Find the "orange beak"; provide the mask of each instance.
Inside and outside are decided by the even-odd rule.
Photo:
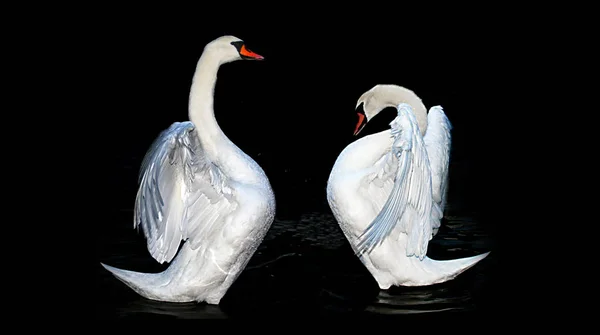
[[[263,60],[264,58],[264,57],[251,51],[247,49],[245,45],[242,45],[241,49],[240,50],[240,54],[245,57],[257,60]]]
[[[355,128],[354,132],[354,136],[355,136],[363,129],[366,124],[366,119],[365,114],[359,112],[357,113],[358,117],[358,121]]]

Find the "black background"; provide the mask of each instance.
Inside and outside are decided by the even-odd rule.
[[[269,176],[277,194],[281,210],[323,198],[324,183],[339,152],[351,141],[356,118],[354,107],[359,96],[376,84],[389,83],[401,85],[413,90],[421,97],[427,107],[442,105],[453,125],[453,159],[468,157],[471,169],[466,183],[480,188],[466,194],[475,195],[485,191],[486,166],[484,149],[503,120],[495,114],[501,107],[493,103],[503,95],[497,88],[503,80],[501,44],[479,37],[482,33],[449,30],[396,37],[392,34],[313,32],[261,28],[210,29],[188,25],[159,25],[154,22],[134,21],[133,27],[125,26],[107,35],[99,75],[106,85],[100,87],[100,116],[110,124],[105,130],[109,138],[103,145],[114,158],[110,160],[116,185],[136,182],[118,171],[125,164],[136,170],[149,144],[158,133],[176,121],[186,120],[189,89],[197,61],[205,44],[220,35],[231,34],[245,40],[249,48],[266,57],[262,62],[240,61],[224,65],[219,71],[215,97],[215,112],[217,120],[227,136],[261,165]],[[391,114],[379,116],[364,129],[362,136],[383,130],[393,118]],[[294,201],[296,190],[305,196],[302,202]],[[482,196],[476,196],[472,200],[475,204]]]
[[[386,28],[367,27],[363,24],[349,25],[350,29],[337,25],[260,24],[251,20],[233,25],[196,24],[185,19],[115,15],[99,29],[100,42],[95,50],[101,60],[94,65],[97,118],[105,124],[98,142],[100,164],[106,164],[102,176],[106,182],[99,185],[108,195],[98,200],[98,205],[104,209],[97,255],[106,253],[102,238],[120,232],[117,226],[133,224],[123,220],[123,210],[133,208],[139,165],[152,140],[173,122],[186,120],[189,89],[196,64],[205,44],[221,35],[230,34],[244,40],[249,49],[265,57],[264,61],[240,61],[223,65],[218,74],[215,96],[215,112],[217,120],[228,137],[262,166],[271,181],[277,200],[277,218],[293,218],[307,211],[328,211],[325,196],[325,186],[332,165],[343,148],[355,139],[352,134],[356,120],[354,109],[358,97],[376,84],[397,84],[409,88],[421,97],[426,108],[441,104],[453,125],[452,160],[462,163],[459,177],[461,202],[471,211],[480,213],[480,222],[494,233],[499,219],[491,212],[497,197],[494,185],[497,166],[490,153],[498,148],[498,130],[503,127],[502,105],[495,103],[506,96],[499,88],[506,80],[510,50],[497,26],[473,21],[452,23],[391,25]],[[359,137],[386,129],[395,115],[382,113],[368,124]]]

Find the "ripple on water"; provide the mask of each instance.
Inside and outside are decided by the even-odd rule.
[[[296,220],[275,219],[263,242],[220,306],[201,304],[175,304],[152,301],[137,296],[103,269],[99,269],[99,286],[106,296],[102,300],[104,313],[129,318],[139,318],[148,317],[212,319],[257,313],[298,313],[304,309],[325,313],[341,313],[353,311],[370,314],[389,315],[459,311],[470,311],[475,309],[472,293],[477,281],[485,280],[485,260],[450,282],[419,288],[394,288],[384,291],[379,290],[370,275],[354,255],[332,214],[328,212],[310,212],[302,215]],[[492,241],[485,230],[471,217],[450,216],[443,224],[438,234],[431,240],[428,255],[435,259],[447,259],[470,256],[490,250]],[[146,252],[141,237],[128,233],[120,241],[111,241],[111,249],[124,251],[102,255],[103,262],[133,270],[151,272],[167,266],[156,264]]]

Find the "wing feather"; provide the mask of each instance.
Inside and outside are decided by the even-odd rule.
[[[393,173],[393,178],[386,178],[393,181],[390,192],[377,192],[381,194],[389,194],[380,212],[359,238],[357,246],[357,255],[371,251],[396,229],[408,236],[407,248],[406,252],[407,256],[416,256],[422,260],[426,255],[428,243],[432,236],[433,227],[439,226],[439,219],[437,215],[432,215],[434,203],[432,192],[432,182],[430,164],[426,147],[410,105],[402,103],[398,107],[398,115],[391,123],[391,133],[394,139],[391,152],[386,158],[386,162],[383,166]]]
[[[441,106],[434,106],[429,110],[427,131],[424,137],[424,141],[428,156],[431,168],[432,184],[432,194],[434,201],[434,208],[441,220],[445,206],[448,187],[448,177],[451,143],[451,132],[452,126]],[[438,224],[434,229],[440,228]]]
[[[233,192],[226,176],[205,154],[196,133],[193,122],[175,122],[157,137],[143,159],[140,172],[138,193],[136,197],[134,213],[134,227],[141,227],[146,238],[149,252],[160,263],[172,261],[182,240],[189,240],[193,248],[197,247],[216,226],[236,209],[237,204],[232,196]]]

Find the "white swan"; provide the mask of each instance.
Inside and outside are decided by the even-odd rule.
[[[160,263],[173,261],[162,273],[142,273],[119,269],[103,264],[105,268],[143,297],[154,300],[174,302],[206,302],[210,304],[217,304],[244,268],[262,240],[274,219],[275,209],[275,198],[267,177],[259,165],[229,140],[217,124],[213,109],[213,93],[219,67],[226,63],[244,59],[260,60],[264,58],[248,50],[241,39],[231,36],[223,36],[206,45],[196,67],[189,98],[189,121],[174,123],[158,137],[144,158],[140,174],[140,184],[135,203],[134,227],[142,227],[150,254]],[[178,253],[181,240],[185,241]]]
[[[358,119],[354,134],[358,134],[370,119],[387,107],[397,108],[399,115],[390,123],[391,129],[367,136],[350,144],[341,152],[332,169],[327,186],[327,199],[334,215],[351,246],[382,289],[387,289],[393,285],[402,286],[424,286],[448,281],[487,256],[489,252],[476,256],[453,260],[437,261],[426,257],[428,242],[437,233],[445,205],[451,134],[451,125],[440,106],[431,107],[429,114],[418,96],[408,89],[394,85],[376,85],[360,97],[357,103]]]

